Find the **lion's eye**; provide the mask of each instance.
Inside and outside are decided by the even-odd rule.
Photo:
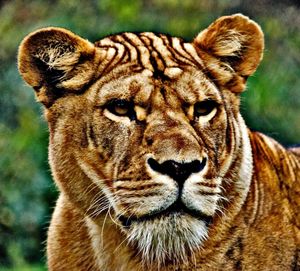
[[[194,105],[194,113],[196,117],[206,116],[208,115],[217,108],[217,103],[214,101],[210,100],[206,100],[206,101],[199,102]]]
[[[106,107],[108,111],[117,116],[126,116],[132,118],[134,115],[134,111],[132,103],[126,100],[116,99],[118,100],[113,100],[108,103]]]

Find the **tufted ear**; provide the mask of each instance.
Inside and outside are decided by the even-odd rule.
[[[18,61],[19,70],[25,81],[35,89],[38,101],[42,103],[47,107],[51,106],[56,99],[69,93],[77,93],[81,91],[85,85],[89,83],[95,70],[95,48],[93,44],[83,39],[69,31],[61,28],[44,28],[30,34],[23,40],[19,48]]]
[[[193,42],[194,45],[203,59],[208,70],[215,79],[223,86],[236,93],[243,91],[245,87],[246,80],[256,69],[262,59],[264,46],[264,40],[263,33],[259,25],[247,17],[240,14],[236,14],[231,16],[224,16],[219,18],[206,29],[199,33]]]

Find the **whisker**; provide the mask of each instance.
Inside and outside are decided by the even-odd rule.
[[[104,247],[104,231],[105,223],[106,223],[109,211],[109,208],[111,207],[108,207],[106,214],[104,218],[103,223],[101,229],[101,244],[103,250]]]
[[[117,220],[113,218],[111,212],[110,213],[111,209],[111,205],[110,208],[108,210],[109,216],[112,221],[113,222],[118,226],[122,228],[123,227],[120,223],[116,221]]]
[[[127,235],[125,239],[124,237],[124,239],[116,248],[113,252],[114,255],[116,251],[117,253],[117,249],[118,251],[119,249],[122,245],[123,244],[125,244],[123,243],[127,241],[128,242],[130,235]]]

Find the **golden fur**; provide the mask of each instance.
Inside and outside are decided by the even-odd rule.
[[[49,270],[108,270],[281,270],[300,270],[300,217],[298,212],[300,203],[300,168],[299,149],[288,150],[267,136],[248,131],[239,112],[240,93],[244,90],[247,78],[255,71],[262,57],[264,48],[263,33],[257,24],[243,15],[237,14],[220,18],[203,31],[191,42],[161,34],[147,33],[124,33],[107,37],[93,44],[64,29],[58,28],[45,28],[32,33],[25,38],[19,48],[19,70],[25,81],[34,88],[37,100],[43,104],[50,131],[49,158],[53,176],[60,193],[48,233],[47,252]]]

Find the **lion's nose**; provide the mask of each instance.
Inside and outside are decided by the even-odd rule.
[[[186,179],[193,173],[197,173],[203,170],[206,164],[207,159],[203,157],[202,161],[198,160],[194,160],[190,162],[186,163],[177,162],[173,160],[169,160],[165,161],[162,163],[157,162],[154,158],[149,158],[147,162],[148,162],[149,166],[155,171],[165,175],[167,175],[173,179],[178,183],[179,187],[182,187],[183,184]]]

